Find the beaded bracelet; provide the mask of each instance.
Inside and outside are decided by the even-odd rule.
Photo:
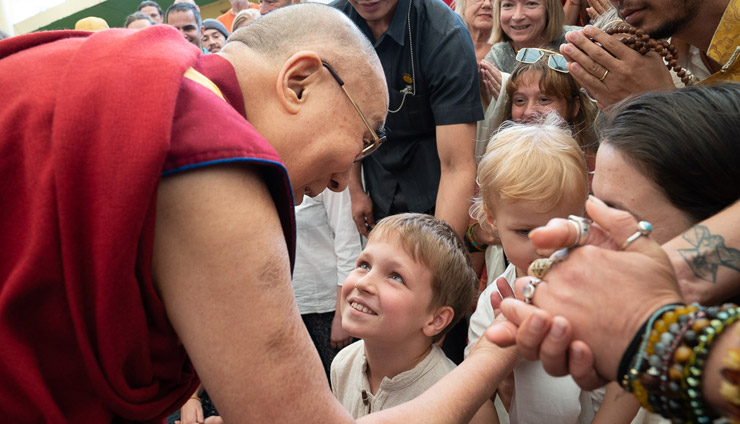
[[[658,310],[648,319],[647,324],[638,334],[642,333],[642,342],[638,351],[632,358],[628,371],[624,372],[620,363],[621,386],[625,389],[633,393],[643,407],[678,422],[693,423],[708,423],[717,417],[706,402],[702,394],[701,379],[707,356],[712,343],[722,331],[740,318],[740,309],[736,305],[728,304],[718,307],[702,307],[696,304],[687,306],[681,305],[668,305]],[[740,348],[737,353],[738,374],[740,372]],[[740,403],[740,395],[736,399]]]
[[[489,245],[484,244],[480,244],[475,241],[473,237],[473,230],[475,226],[480,224],[477,222],[473,222],[468,228],[466,232],[465,239],[465,244],[469,252],[472,253],[484,251]]]
[[[727,401],[730,405],[728,409],[733,416],[729,419],[732,424],[740,423],[740,348],[736,347],[730,347],[723,361],[723,367],[721,370],[721,375],[722,379],[720,389],[720,393],[723,399]],[[740,336],[740,325],[737,325],[735,331]]]

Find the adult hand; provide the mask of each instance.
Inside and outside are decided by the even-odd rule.
[[[586,8],[586,11],[592,21],[596,20],[600,16],[613,7],[609,0],[587,0],[589,7]]]
[[[590,389],[603,382],[599,376],[609,380],[615,380],[618,364],[625,349],[643,322],[660,306],[682,301],[670,262],[658,244],[646,237],[639,237],[622,251],[612,250],[636,232],[637,222],[629,213],[608,207],[592,196],[586,204],[588,213],[594,220],[589,241],[598,245],[591,244],[572,250],[566,260],[553,266],[534,292],[533,303],[542,310],[518,301],[506,300],[502,303],[502,312],[510,320],[503,327],[488,329],[487,337],[497,343],[510,344],[514,338],[523,357],[541,359],[546,370],[555,375],[561,375],[568,370],[582,387]],[[548,225],[533,232],[530,239],[538,247],[543,248],[573,244],[576,239],[576,228],[564,220],[553,220]],[[527,277],[516,280],[516,287],[518,292],[531,280]]]
[[[330,342],[330,347],[333,349],[341,349],[352,343],[352,336],[343,329],[341,322],[341,312],[337,309],[334,316],[331,327]]]
[[[180,424],[204,424],[204,415],[202,406],[200,400],[194,398],[190,398],[182,407],[180,411]]]
[[[481,96],[481,98],[485,108],[493,101],[497,99],[500,93],[502,84],[502,77],[500,71],[495,66],[484,60],[479,63],[479,73]]]
[[[660,55],[653,51],[643,55],[626,46],[616,39],[602,31],[590,25],[581,30],[568,32],[565,37],[569,44],[561,44],[560,51],[568,61],[568,70],[580,85],[587,90],[590,96],[597,100],[597,104],[601,110],[632,95],[650,91],[676,89],[672,78]]]
[[[375,226],[375,220],[373,214],[373,203],[369,196],[363,191],[355,193],[351,191],[352,217],[360,234],[366,237],[369,235],[369,231]]]

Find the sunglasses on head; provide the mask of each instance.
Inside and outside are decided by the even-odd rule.
[[[548,55],[548,61],[547,63],[549,68],[555,71],[563,73],[569,73],[567,66],[567,62],[563,55],[552,51],[536,48],[522,48],[517,52],[516,60],[523,63],[532,64],[536,63],[546,55]]]

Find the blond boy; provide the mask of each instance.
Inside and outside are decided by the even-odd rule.
[[[355,418],[400,404],[416,397],[455,367],[436,344],[446,332],[471,306],[477,279],[463,245],[449,225],[429,215],[407,213],[388,217],[380,221],[370,234],[367,245],[359,257],[355,268],[345,280],[341,293],[342,325],[350,335],[363,339],[347,347],[336,356],[331,367],[331,383],[334,394]],[[492,404],[488,401],[475,418],[497,423]]]

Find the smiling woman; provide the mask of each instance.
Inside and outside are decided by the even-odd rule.
[[[568,31],[579,29],[581,27],[563,26],[564,14],[561,2],[557,0],[493,0],[493,30],[489,42],[494,45],[484,59],[495,66],[499,71],[511,73],[515,65],[516,52],[525,47],[543,47],[557,51],[560,44],[565,43],[564,34]]]
[[[457,0],[454,4],[455,11],[463,20],[471,35],[475,49],[477,62],[480,62],[490,50],[491,46],[490,39],[492,31],[492,20],[493,10],[492,6],[493,0]]]

